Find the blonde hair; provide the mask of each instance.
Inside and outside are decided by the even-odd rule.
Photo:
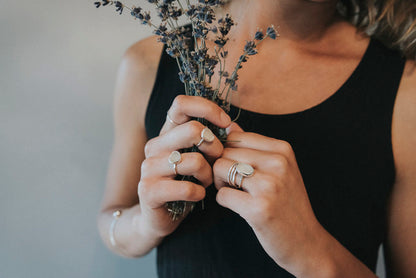
[[[339,0],[338,5],[338,12],[358,28],[369,35],[377,38],[384,42],[389,47],[401,50],[406,57],[410,59],[416,59],[416,0]]]

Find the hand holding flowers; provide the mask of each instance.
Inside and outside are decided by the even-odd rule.
[[[239,58],[236,66],[231,74],[225,70],[225,63],[228,53],[224,48],[228,40],[227,36],[234,23],[232,19],[228,14],[223,18],[216,20],[214,8],[225,3],[223,0],[199,0],[194,4],[187,0],[185,6],[184,0],[147,0],[154,5],[161,23],[157,26],[153,21],[151,14],[139,7],[129,7],[118,1],[101,0],[94,3],[97,8],[113,4],[121,15],[125,9],[129,9],[131,15],[143,24],[151,26],[161,42],[166,45],[166,52],[175,59],[179,68],[179,79],[184,83],[185,93],[189,96],[200,96],[215,102],[227,113],[230,109],[231,92],[237,90],[238,70],[242,68],[242,64],[247,62],[249,56],[257,54],[257,46],[266,38],[276,39],[278,35],[273,26],[268,27],[265,34],[259,30],[255,35],[253,40],[247,41],[243,53]],[[167,208],[172,214],[172,220],[184,214],[188,204],[193,208],[195,203],[179,201],[167,202]],[[211,129],[223,143],[226,139],[226,134],[224,128],[219,127],[203,118],[194,118]],[[191,23],[191,29],[179,25],[178,21],[184,15]],[[209,34],[213,34],[214,49],[209,52],[207,46]],[[219,77],[217,84],[211,84],[211,79],[216,70]],[[195,145],[181,151],[184,152],[198,152],[199,150]],[[182,180],[186,180],[197,183],[198,181],[188,176],[182,176]]]
[[[253,133],[245,132],[234,122],[228,129],[228,138],[231,142],[226,143],[222,156],[216,161],[213,167],[215,185],[218,190],[217,200],[219,204],[232,210],[244,218],[253,229],[265,251],[282,267],[297,276],[305,277],[303,271],[308,271],[311,276],[311,270],[319,267],[323,270],[324,254],[327,254],[326,243],[330,236],[319,223],[313,212],[295,156],[293,149],[288,142],[283,141]],[[228,187],[228,172],[234,161],[245,163],[253,166],[255,172],[253,176],[242,179],[242,190],[238,190]]]

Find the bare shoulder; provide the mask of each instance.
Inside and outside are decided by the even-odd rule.
[[[141,92],[147,93],[151,90],[155,79],[158,66],[163,45],[162,43],[158,42],[156,36],[151,36],[135,43],[126,50],[122,59],[119,70],[119,77],[129,80],[133,80],[135,79],[140,82]]]
[[[390,198],[388,213],[388,232],[387,243],[385,247],[386,263],[386,270],[390,277],[416,277],[416,266],[414,262],[416,259],[416,241],[414,237],[416,233],[416,202],[414,201],[416,194],[416,101],[416,70],[414,61],[407,61],[396,99],[393,115],[392,132],[392,137],[393,149],[396,172],[396,178]]]
[[[120,129],[129,129],[133,126],[143,128],[146,108],[154,85],[162,49],[164,45],[157,41],[156,36],[152,36],[139,41],[130,46],[125,52],[122,59],[119,67],[115,89],[114,105],[114,109],[116,129],[116,136]]]
[[[397,95],[394,109],[393,118],[392,131],[393,149],[396,163],[398,178],[403,178],[409,174],[406,169],[412,164],[408,164],[416,157],[416,77],[416,62],[409,60],[406,63],[399,89]],[[416,165],[414,162],[415,168],[416,171]]]
[[[157,36],[152,36],[141,40],[135,43],[128,48],[125,53],[122,62],[136,70],[140,70],[144,72],[151,71],[147,74],[155,73],[153,72],[157,69],[163,44],[157,41]]]

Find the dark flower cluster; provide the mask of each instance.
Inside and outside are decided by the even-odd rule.
[[[184,85],[186,94],[207,98],[215,102],[228,112],[230,108],[231,91],[237,91],[238,70],[242,68],[242,64],[248,61],[248,57],[258,53],[257,46],[266,38],[276,39],[278,35],[273,26],[268,27],[265,33],[259,30],[255,34],[253,40],[247,41],[243,51],[232,73],[228,73],[225,68],[225,63],[228,53],[224,48],[229,40],[228,36],[234,22],[229,14],[217,20],[215,13],[215,7],[224,4],[224,0],[198,0],[194,5],[187,0],[169,0],[146,0],[154,5],[157,17],[162,21],[156,26],[152,21],[152,17],[150,11],[145,11],[140,7],[127,7],[119,1],[102,0],[93,3],[98,8],[102,6],[113,5],[120,15],[126,9],[130,11],[130,15],[144,24],[152,27],[160,42],[166,45],[166,53],[175,59],[179,68],[179,79]],[[189,204],[193,209],[194,203],[177,201],[166,204],[174,219],[185,212]],[[220,140],[226,141],[226,130],[216,127],[202,119],[197,119],[212,130]],[[187,26],[180,26],[178,20],[184,16],[191,24]],[[208,50],[206,43],[209,39],[215,43],[215,49]],[[211,78],[217,72],[219,80],[215,87],[211,82]],[[197,147],[182,151],[198,151]],[[189,180],[193,178],[186,176],[182,178]]]
[[[109,4],[112,5],[114,4],[115,8],[116,6],[116,11],[122,14],[124,6],[120,1],[114,1],[102,0],[101,2],[97,1],[98,2],[94,2],[94,4],[98,9],[101,5],[104,6],[105,6]]]

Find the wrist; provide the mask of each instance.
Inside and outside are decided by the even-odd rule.
[[[331,278],[340,277],[337,272],[337,267],[335,258],[333,253],[334,243],[334,239],[318,222],[318,226],[315,233],[311,237],[308,244],[304,246],[303,258],[305,259],[299,260],[303,263],[295,270],[293,274],[297,277],[308,278]]]
[[[164,236],[160,235],[156,232],[151,230],[149,227],[149,222],[144,216],[144,215],[139,208],[137,212],[132,216],[131,225],[131,230],[133,231],[134,235],[135,238],[139,237],[141,239],[146,241],[147,242],[157,244],[161,242],[163,240]]]
[[[315,243],[309,248],[310,252],[300,272],[296,273],[295,277],[310,278],[340,278],[344,277],[367,278],[376,278],[377,276],[365,265],[351,253],[339,242],[321,226],[321,231],[315,239]]]

